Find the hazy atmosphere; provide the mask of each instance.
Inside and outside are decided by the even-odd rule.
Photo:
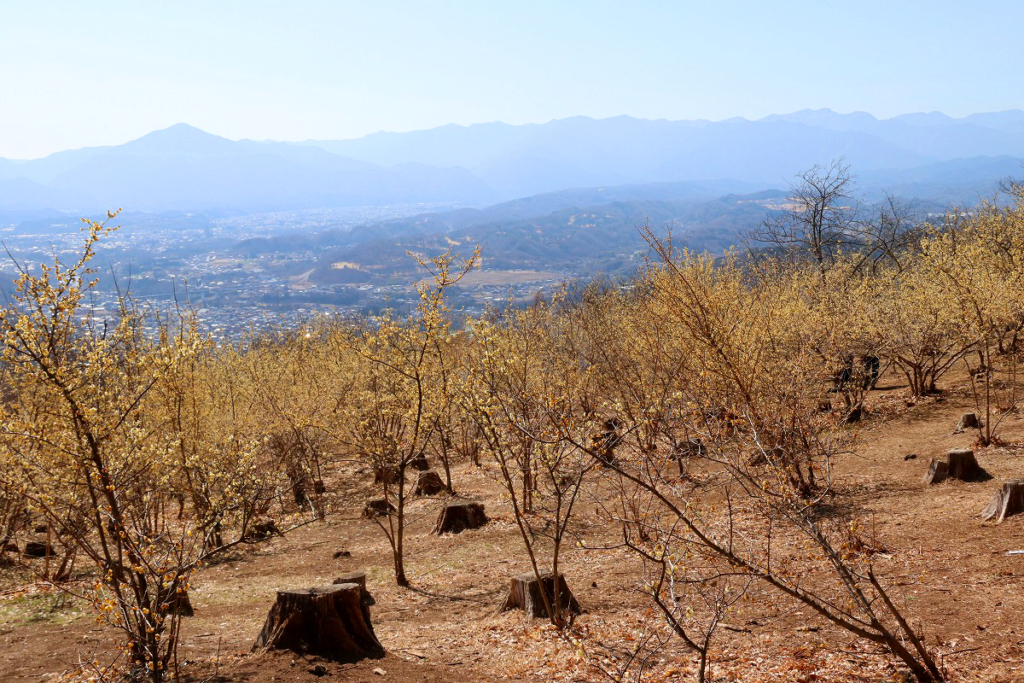
[[[1022,683],[1024,668],[1024,66],[1022,2],[498,2],[184,1],[0,2],[0,582],[0,681],[63,683],[501,683]]]
[[[408,131],[455,123],[537,123],[577,115],[603,118],[620,115],[667,120],[752,118],[809,108],[869,112],[881,118],[912,112],[941,111],[952,116],[1022,107],[1024,55],[1016,46],[1024,8],[1008,0],[965,5],[954,0],[850,3],[815,2],[626,3],[601,1],[487,3],[471,2],[232,2],[129,3],[101,0],[94,2],[3,3],[0,15],[0,87],[6,99],[0,115],[0,157],[34,158],[65,149],[120,143],[181,121],[230,139],[346,139],[380,131]]]

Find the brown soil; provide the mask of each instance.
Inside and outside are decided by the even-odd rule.
[[[571,639],[562,639],[539,620],[529,621],[520,613],[497,613],[511,577],[529,569],[510,511],[489,471],[467,465],[456,468],[453,479],[461,495],[484,502],[491,521],[484,528],[442,538],[430,534],[442,498],[412,501],[406,570],[414,587],[403,590],[394,585],[387,542],[374,523],[359,517],[370,492],[371,474],[334,483],[337,512],[326,521],[233,554],[200,571],[190,595],[197,614],[186,621],[179,656],[185,677],[195,681],[315,681],[314,666],[326,667],[325,679],[339,681],[608,681],[593,665],[615,666],[599,643],[638,637],[644,625],[656,622],[638,588],[637,563],[622,552],[567,548],[562,571],[584,610]],[[1008,550],[1024,549],[1024,514],[994,525],[978,519],[999,481],[1024,476],[1024,420],[1013,414],[1001,424],[1001,438],[1010,446],[977,450],[979,463],[995,478],[983,483],[948,482],[928,487],[921,480],[930,458],[972,443],[972,434],[952,434],[958,418],[969,406],[968,396],[955,392],[906,407],[904,388],[873,391],[856,452],[841,463],[837,477],[843,502],[857,510],[874,544],[889,551],[875,557],[877,572],[898,585],[900,603],[922,628],[928,644],[957,681],[1024,681],[1024,555],[1007,555]],[[903,675],[887,656],[796,609],[722,632],[713,660],[716,681],[899,681]],[[389,653],[384,659],[345,664],[310,660],[287,653],[248,654],[278,589],[329,584],[340,573],[366,569],[367,587],[377,602],[370,610],[378,638]],[[0,681],[52,680],[110,652],[116,636],[95,624],[87,613],[52,612],[26,616],[17,606],[27,600],[20,592],[0,593]],[[695,659],[671,644],[645,680],[689,680]],[[342,549],[352,556],[332,559]]]

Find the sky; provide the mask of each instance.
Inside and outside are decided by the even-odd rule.
[[[1017,0],[946,1],[802,0],[703,1],[503,0],[408,2],[383,0],[195,1],[108,0],[35,2],[0,0],[0,158],[35,158],[63,149],[120,143],[182,121],[230,139],[346,139],[382,130],[400,131],[492,121],[520,124],[580,115],[678,119],[754,118],[808,108],[869,112],[881,118],[909,112],[938,110],[954,116],[1024,107],[1024,54],[1018,32],[1024,21],[1024,3]]]

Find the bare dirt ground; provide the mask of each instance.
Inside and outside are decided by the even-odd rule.
[[[567,580],[584,608],[571,640],[559,637],[540,621],[526,621],[520,613],[495,613],[511,576],[529,569],[511,514],[488,470],[459,466],[452,477],[461,495],[483,501],[492,520],[485,528],[442,538],[430,534],[441,501],[435,499],[415,501],[408,533],[407,571],[414,588],[401,590],[394,585],[387,542],[375,525],[357,516],[369,493],[366,477],[335,482],[337,511],[328,520],[231,555],[200,571],[190,595],[197,614],[186,621],[179,656],[184,674],[192,681],[314,681],[314,665],[325,665],[327,681],[609,681],[594,665],[615,666],[599,643],[635,639],[654,618],[638,589],[638,564],[624,553],[568,548],[563,559]],[[984,483],[949,482],[930,487],[921,482],[929,459],[955,447],[972,445],[973,434],[952,434],[958,416],[971,406],[967,394],[957,390],[907,406],[902,387],[885,387],[871,393],[869,418],[862,423],[856,452],[842,460],[837,476],[841,498],[858,512],[874,542],[888,551],[875,557],[876,571],[898,585],[901,601],[954,681],[1024,683],[1024,555],[1007,555],[1008,550],[1024,549],[1024,514],[997,525],[982,523],[978,516],[1000,481],[1024,475],[1024,418],[1011,414],[1001,425],[1004,447],[977,450],[979,462],[994,478]],[[901,681],[904,674],[882,653],[794,608],[768,620],[751,619],[722,632],[714,657],[714,678],[721,681]],[[376,633],[389,653],[384,659],[348,664],[314,661],[286,653],[248,654],[278,588],[327,584],[339,573],[364,568],[377,605],[371,609]],[[87,662],[107,656],[114,639],[79,604],[60,599],[47,587],[15,588],[16,574],[0,575],[0,624],[0,681],[58,680]],[[689,680],[695,658],[684,650],[670,647],[662,654],[651,680]]]

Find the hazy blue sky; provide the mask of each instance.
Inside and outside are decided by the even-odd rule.
[[[913,111],[940,110],[952,115],[1024,107],[1024,1],[866,0],[643,2],[486,0],[418,2],[299,0],[275,2],[209,0],[152,2],[0,0],[0,156],[27,159],[65,148],[118,143],[181,121],[230,138],[279,139],[348,138],[380,130],[404,130],[498,120],[518,124],[582,114],[600,118],[622,114],[648,118],[752,118],[809,107],[867,111],[882,117]]]

